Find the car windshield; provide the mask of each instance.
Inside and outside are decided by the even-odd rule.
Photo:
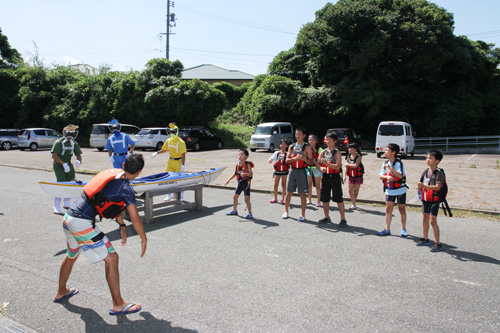
[[[138,135],[148,135],[152,133],[152,130],[150,129],[143,129],[139,131]]]
[[[92,128],[92,134],[106,134],[110,132],[107,125],[97,125]]]
[[[263,135],[271,135],[272,133],[272,127],[270,126],[257,126],[257,127],[254,134]]]
[[[384,136],[403,136],[404,134],[404,129],[402,125],[380,125],[378,134]]]

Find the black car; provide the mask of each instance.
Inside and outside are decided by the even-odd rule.
[[[179,136],[186,144],[187,149],[198,151],[201,149],[221,149],[223,146],[223,142],[221,138],[215,135],[208,130],[201,126],[193,126],[189,127],[179,127]]]
[[[336,132],[338,139],[336,143],[336,148],[344,152],[348,152],[348,145],[351,143],[357,143],[360,149],[361,149],[361,136],[356,133],[352,128],[333,128],[332,130]]]

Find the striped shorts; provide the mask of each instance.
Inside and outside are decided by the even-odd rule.
[[[75,217],[65,214],[63,221],[63,227],[67,240],[67,256],[71,259],[77,259],[81,249],[88,256],[92,263],[96,263],[105,259],[109,253],[114,253],[115,251],[110,241],[105,234],[100,231],[97,226],[93,226],[91,220]]]

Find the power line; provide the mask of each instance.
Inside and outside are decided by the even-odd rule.
[[[296,35],[298,32],[294,30],[288,29],[269,26],[241,20],[236,19],[204,11],[180,4],[176,4],[176,7],[181,10],[212,19],[224,22],[253,28],[280,33]]]

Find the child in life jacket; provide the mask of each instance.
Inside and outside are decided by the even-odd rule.
[[[277,203],[278,189],[279,183],[281,180],[282,195],[281,204],[285,204],[286,184],[290,166],[286,162],[288,144],[284,138],[280,143],[280,151],[276,151],[268,161],[268,163],[272,163],[274,170],[273,174],[274,182],[274,199],[271,200],[270,203]]]
[[[406,183],[406,177],[403,162],[399,159],[395,157],[400,148],[397,144],[389,143],[385,149],[385,157],[389,159],[383,163],[379,177],[383,182],[384,186],[386,206],[385,225],[385,229],[377,233],[378,236],[386,236],[391,234],[390,228],[393,210],[396,200],[398,203],[398,207],[401,217],[401,237],[407,237],[406,224],[406,212],[405,208],[406,200],[406,192],[407,188]]]
[[[306,170],[308,177],[308,199],[307,204],[312,204],[312,194],[313,184],[316,189],[317,199],[316,207],[321,207],[320,195],[321,191],[321,180],[322,174],[320,170],[316,166],[317,159],[319,158],[319,155],[323,149],[318,145],[318,138],[315,134],[310,134],[308,138],[308,142],[311,147],[312,151],[312,157],[314,165],[309,166]]]
[[[342,182],[341,176],[342,170],[342,153],[334,147],[337,140],[337,136],[336,131],[328,130],[325,136],[325,141],[328,147],[319,154],[318,163],[323,174],[321,184],[321,201],[323,202],[324,218],[319,220],[318,223],[322,224],[331,222],[329,215],[330,200],[337,203],[341,219],[339,226],[344,228],[347,224],[345,217],[345,206],[343,201]]]
[[[233,178],[237,178],[238,182],[233,199],[233,210],[226,213],[226,215],[238,215],[237,208],[239,195],[244,191],[245,201],[247,206],[248,212],[245,218],[249,219],[253,218],[251,205],[250,200],[250,184],[253,174],[252,169],[254,165],[251,161],[247,161],[249,154],[247,149],[240,149],[238,155],[239,163],[236,165],[235,172],[225,183],[226,186]]]
[[[291,165],[291,170],[287,182],[287,194],[285,198],[285,211],[282,216],[283,219],[289,219],[289,209],[292,196],[294,191],[297,191],[300,197],[301,205],[301,214],[298,219],[299,223],[305,221],[306,203],[308,188],[306,168],[312,163],[312,155],[311,148],[305,141],[306,133],[304,128],[300,127],[295,130],[295,137],[297,142],[289,147],[286,162],[286,163]]]
[[[357,210],[356,202],[359,192],[360,186],[363,182],[364,167],[362,163],[362,157],[360,152],[359,147],[356,143],[350,143],[348,147],[348,153],[349,153],[346,157],[344,183],[348,175],[348,183],[349,193],[352,205],[349,208],[349,210]]]
[[[419,192],[419,194],[422,198],[423,228],[423,238],[420,238],[416,245],[419,246],[425,246],[430,245],[430,240],[428,239],[429,225],[429,220],[432,227],[435,239],[435,242],[429,251],[434,252],[439,252],[442,248],[440,241],[440,231],[437,222],[437,217],[440,203],[444,199],[442,196],[442,189],[445,185],[445,179],[444,172],[437,167],[444,155],[438,150],[430,150],[427,154],[426,161],[428,168],[423,173],[419,183],[417,185]]]

